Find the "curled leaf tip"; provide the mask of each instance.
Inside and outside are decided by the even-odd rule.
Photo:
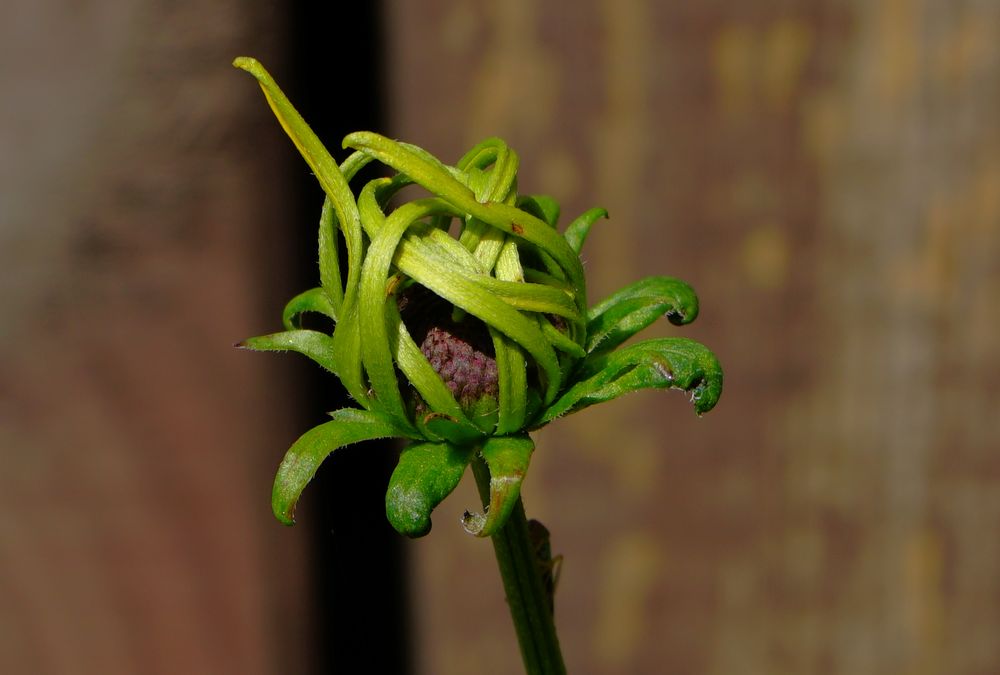
[[[261,65],[255,58],[246,56],[240,56],[233,59],[232,65],[235,67],[249,72],[253,70],[261,67]]]
[[[697,317],[699,311],[696,305],[693,310],[686,312],[682,310],[674,309],[668,310],[664,315],[671,324],[677,326],[681,326],[692,323]]]
[[[473,512],[469,511],[465,511],[461,519],[463,529],[469,534],[476,536],[482,536],[487,520],[488,506],[485,513]]]
[[[503,527],[520,497],[521,484],[527,472],[534,445],[527,433],[514,436],[502,437],[490,437],[484,443],[480,454],[481,462],[475,465],[474,470],[484,472],[488,477],[488,494],[484,495],[485,504],[483,513],[466,512],[462,520],[466,531],[479,537],[491,536]]]
[[[704,377],[697,380],[692,388],[688,389],[690,393],[690,400],[694,407],[696,414],[700,417],[714,408],[718,402],[721,394],[722,384],[722,374],[720,369],[709,373]]]
[[[608,218],[608,213],[604,208],[596,207],[587,211],[571,223],[566,229],[563,235],[567,242],[575,253],[579,254],[593,224],[598,220],[602,218]]]

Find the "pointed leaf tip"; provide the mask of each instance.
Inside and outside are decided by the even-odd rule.
[[[301,329],[248,338],[236,346],[240,348],[256,351],[284,352],[289,351],[300,353],[308,357],[333,374],[337,374],[338,370],[334,352],[333,339],[324,333],[317,331]]]

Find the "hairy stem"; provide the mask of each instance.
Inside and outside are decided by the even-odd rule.
[[[519,497],[506,525],[491,537],[527,675],[564,675],[566,670],[560,649],[552,614],[533,546],[529,537],[528,527],[522,502]],[[482,458],[478,457],[471,464],[484,505],[489,504],[490,478],[488,469]]]

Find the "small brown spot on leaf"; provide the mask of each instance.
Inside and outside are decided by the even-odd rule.
[[[402,280],[401,275],[397,274],[391,277],[388,282],[386,288],[386,297],[390,297],[395,293],[396,289],[400,284]]]
[[[512,231],[517,235],[523,235],[524,230],[522,226],[516,223],[512,223]]]
[[[424,425],[432,421],[439,419],[457,423],[458,421],[455,417],[442,413],[436,412],[432,412],[425,415],[423,418]]]

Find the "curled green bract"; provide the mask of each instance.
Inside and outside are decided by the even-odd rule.
[[[579,252],[594,223],[608,214],[602,209],[590,209],[559,232],[559,205],[552,197],[517,195],[518,155],[500,139],[488,138],[450,167],[420,148],[369,132],[351,133],[342,144],[353,152],[338,164],[257,60],[241,56],[233,64],[255,77],[276,117],[314,173],[326,196],[319,220],[319,286],[293,297],[282,314],[285,331],[248,339],[238,346],[257,351],[294,351],[307,356],[340,379],[356,406],[331,413],[331,420],[305,433],[288,451],[276,474],[271,507],[279,521],[292,525],[295,503],[323,460],[335,449],[367,439],[396,437],[408,440],[386,491],[386,512],[391,525],[407,537],[429,532],[431,511],[455,488],[471,461],[480,461],[489,471],[489,503],[483,513],[467,513],[462,521],[469,532],[488,537],[500,529],[517,501],[534,447],[528,433],[562,416],[643,388],[669,388],[689,391],[697,414],[711,410],[721,394],[723,372],[713,354],[699,343],[683,338],[662,338],[621,345],[661,316],[680,326],[697,317],[698,301],[689,285],[671,277],[651,277],[630,285],[589,309]],[[349,184],[360,169],[374,160],[395,172],[391,178],[374,178],[354,193]],[[304,317],[311,312],[333,323],[332,333],[306,328]],[[417,184],[426,194],[410,201],[400,201],[401,188]]]

